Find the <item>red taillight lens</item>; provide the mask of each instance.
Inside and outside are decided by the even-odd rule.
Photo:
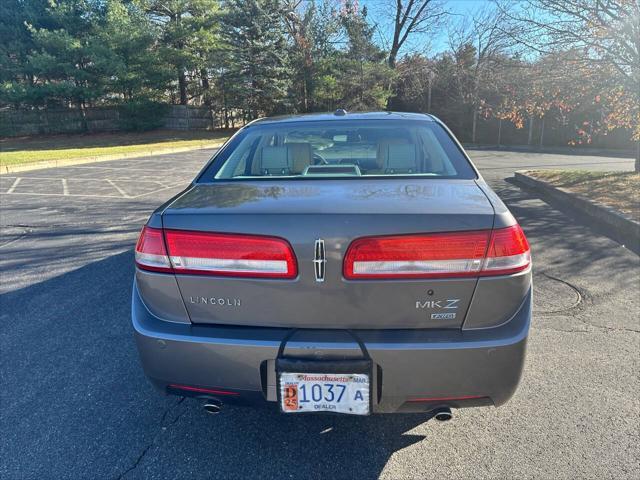
[[[343,272],[345,279],[428,278],[469,277],[512,273],[526,269],[530,263],[529,247],[522,231],[518,225],[493,231],[475,231],[381,237],[372,237],[357,239],[349,246],[344,261]]]
[[[469,232],[361,238],[354,241],[347,250],[344,265],[344,276],[348,279],[386,278],[432,278],[477,275],[481,268],[490,237],[490,231],[474,231]]]
[[[170,263],[165,246],[162,230],[145,226],[142,230],[135,249],[135,261],[139,268],[147,270],[163,272],[172,272]]]
[[[172,230],[165,230],[165,237],[169,256],[175,273],[203,274],[246,277],[293,278],[297,277],[297,265],[295,256],[289,243],[282,239],[274,237]]]
[[[136,263],[140,269],[158,272],[166,272],[244,277],[295,278],[298,274],[298,268],[293,250],[287,241],[280,238],[254,235],[241,235],[222,233],[197,232],[178,230],[164,230],[145,226],[136,245]]]
[[[510,227],[493,231],[491,240],[483,269],[483,275],[501,275],[513,273],[521,271],[527,268],[531,262],[530,248],[527,240],[520,226],[516,224]]]

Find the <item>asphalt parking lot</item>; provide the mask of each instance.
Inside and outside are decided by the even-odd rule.
[[[634,160],[591,156],[522,153],[481,150],[470,152],[479,168],[520,221],[531,242],[534,258],[534,317],[523,381],[514,398],[506,406],[457,411],[452,422],[438,423],[422,415],[380,416],[361,418],[326,416],[284,417],[274,411],[227,408],[217,416],[206,415],[196,400],[159,396],[146,381],[139,365],[128,317],[133,269],[132,244],[151,210],[186,186],[213,151],[200,151],[43,170],[0,177],[0,294],[1,414],[0,477],[6,479],[39,478],[404,478],[640,478],[640,258],[603,235],[506,181],[518,169],[549,167],[632,170]]]

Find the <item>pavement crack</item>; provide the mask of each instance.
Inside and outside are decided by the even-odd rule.
[[[121,480],[128,474],[136,469],[141,463],[149,451],[156,443],[160,435],[169,427],[173,425],[184,415],[185,411],[180,412],[171,422],[164,426],[166,420],[170,413],[184,401],[186,397],[180,397],[178,401],[166,408],[161,417],[159,423],[160,429],[153,437],[151,441],[146,445],[144,447],[132,465],[123,472],[117,476],[117,480]]]
[[[161,419],[160,423],[162,427],[162,425],[166,419],[168,415],[173,409],[181,404],[185,399],[185,397],[180,397],[177,402],[165,410]],[[174,422],[170,423],[173,424]]]
[[[553,315],[561,313],[567,313],[574,309],[580,307],[587,295],[578,287],[567,281],[563,279],[549,274],[545,272],[540,272],[540,274],[551,280],[559,282],[569,287],[575,293],[577,298],[575,302],[571,305],[555,310],[537,313],[540,315]]]
[[[0,243],[0,248],[2,248],[12,244],[26,237],[29,232],[23,232],[25,233],[20,234],[15,238],[9,240],[1,244]]]

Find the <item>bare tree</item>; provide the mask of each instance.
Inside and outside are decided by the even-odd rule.
[[[309,84],[311,80],[313,66],[312,49],[312,45],[309,36],[309,24],[312,18],[314,11],[314,5],[307,6],[305,11],[302,8],[303,0],[288,0],[284,2],[283,7],[285,12],[284,19],[289,35],[295,44],[296,50],[302,57],[302,71],[303,73],[302,86],[303,108],[305,112],[309,111]]]
[[[499,64],[504,61],[506,52],[513,44],[511,32],[505,27],[506,9],[480,9],[469,19],[465,18],[449,31],[449,45],[452,51],[456,53],[456,82],[458,90],[464,102],[470,105],[472,109],[472,142],[476,142],[476,133],[482,90],[497,84],[491,78],[496,71]]]
[[[542,54],[550,54],[560,50],[574,52],[573,61],[593,70],[601,70],[602,91],[621,88],[625,98],[617,104],[620,110],[610,115],[611,127],[624,126],[631,129],[637,142],[636,171],[640,171],[640,2],[636,0],[524,0],[520,8],[510,10],[500,8],[514,28],[510,31],[522,45]]]
[[[409,37],[414,34],[424,34],[434,30],[437,26],[441,24],[447,14],[440,0],[394,0],[390,6],[390,11],[393,12],[394,26],[393,38],[391,42],[388,60],[389,67],[395,69],[399,52],[405,44]]]

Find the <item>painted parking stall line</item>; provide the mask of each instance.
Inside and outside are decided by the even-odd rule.
[[[15,180],[11,186],[6,193],[10,194],[14,192],[17,187],[20,183],[21,182],[21,178],[19,177],[15,179]]]
[[[108,183],[114,187],[123,197],[128,198],[129,196],[128,194],[117,185],[116,184],[113,180],[109,179],[105,179]]]
[[[0,194],[7,195],[66,197],[77,197],[119,199],[134,199],[177,188],[188,184],[188,178],[181,182],[169,183],[155,180],[137,179],[127,177],[122,179],[100,178],[35,176],[27,177],[3,177],[5,183],[2,187],[7,189]]]

